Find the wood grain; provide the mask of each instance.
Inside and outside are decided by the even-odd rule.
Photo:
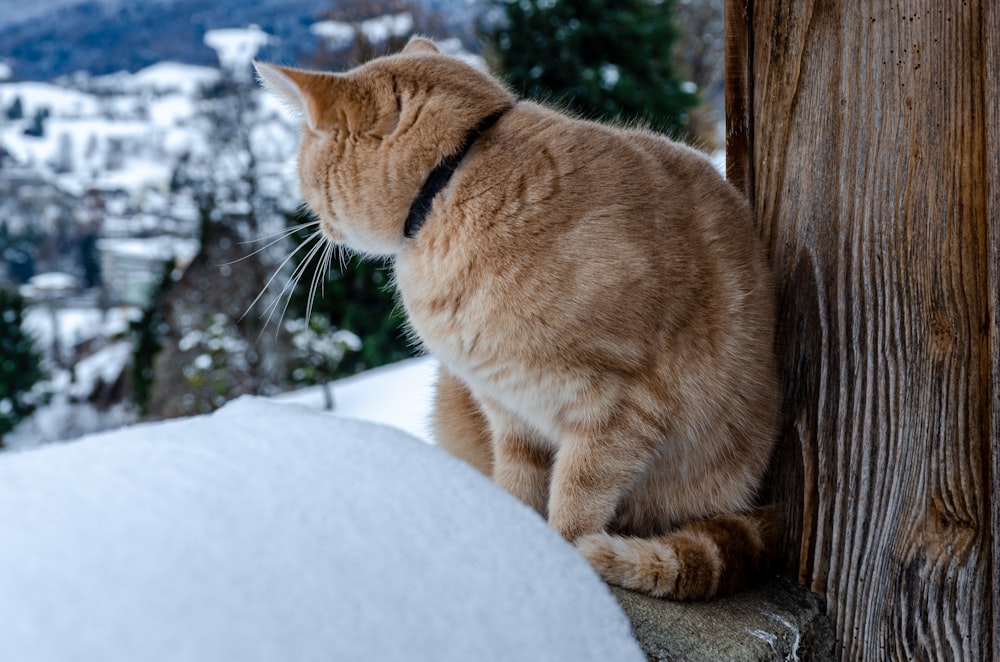
[[[986,180],[987,192],[986,211],[989,253],[988,268],[990,319],[990,388],[992,397],[990,435],[992,478],[990,498],[992,505],[992,614],[992,651],[995,657],[1000,655],[1000,7],[997,2],[987,2],[984,6],[983,35],[986,57],[984,98],[986,105]]]
[[[998,445],[998,330],[997,75],[997,11],[991,2],[962,2],[865,0],[860,2],[754,0],[747,29],[727,24],[727,49],[752,54],[745,88],[727,80],[727,92],[748,94],[748,165],[731,164],[730,171],[748,173],[759,227],[770,248],[779,283],[780,347],[786,385],[785,429],[772,476],[773,494],[786,502],[790,533],[787,562],[800,581],[826,597],[842,660],[988,660],[1000,652],[995,575],[1000,576],[996,558]],[[727,18],[738,15],[746,0],[728,3]]]
[[[749,197],[752,203],[753,162],[750,157],[752,148],[752,126],[751,122],[752,82],[750,69],[752,58],[749,18],[752,14],[752,0],[734,0],[726,2],[724,8],[725,36],[724,72],[726,83],[725,105],[726,123],[726,178]]]

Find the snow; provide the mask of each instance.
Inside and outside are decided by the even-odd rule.
[[[585,561],[539,517],[462,462],[393,428],[332,416],[298,405],[244,397],[209,416],[141,426],[26,452],[0,454],[0,621],[3,625],[2,657],[28,662],[55,660],[391,660],[643,660],[619,606]],[[383,398],[386,409],[397,403]]]
[[[152,123],[142,120],[113,120],[101,118],[64,117],[64,111],[54,112],[54,116],[47,121],[45,134],[41,137],[27,136],[13,127],[6,127],[1,136],[6,150],[19,162],[38,164],[59,164],[69,172],[58,180],[64,190],[81,194],[90,187],[136,191],[151,185],[163,187],[170,181],[174,163],[165,157],[160,147],[167,130],[163,123],[171,116],[178,121],[191,114],[190,105],[185,109],[180,102],[171,106],[155,105],[156,114]],[[109,169],[106,164],[106,153],[115,142],[128,154],[122,154],[122,164],[116,169]],[[41,104],[37,97],[24,97],[29,104]]]
[[[170,95],[159,99],[150,104],[149,111],[150,121],[154,126],[168,128],[178,125],[196,116],[197,110],[191,96]]]
[[[162,61],[135,72],[121,71],[110,74],[93,77],[90,82],[96,87],[116,95],[121,94],[137,95],[151,93],[155,95],[168,94],[178,94],[189,97],[197,96],[202,89],[216,83],[220,78],[220,71],[216,68],[166,61]]]
[[[599,72],[601,79],[602,87],[609,90],[614,88],[620,79],[620,70],[616,65],[605,63],[600,67]]]
[[[139,90],[148,89],[160,93],[173,92],[188,97],[195,97],[202,88],[212,85],[220,79],[220,73],[218,69],[200,66],[164,61],[152,65],[126,77],[123,81],[125,90],[132,89]]]
[[[113,190],[117,189],[135,192],[150,187],[163,189],[167,188],[173,172],[172,164],[162,161],[134,159],[128,161],[128,166],[120,170],[106,172],[94,179],[93,185],[104,190]]]
[[[216,51],[222,67],[241,77],[250,77],[250,65],[260,48],[266,45],[271,41],[272,37],[255,25],[242,29],[235,28],[208,30],[204,36],[204,43]]]
[[[94,96],[81,92],[43,82],[16,82],[0,84],[0,106],[7,109],[18,96],[22,99],[22,108],[25,115],[29,117],[45,107],[56,117],[72,117],[94,115],[99,111],[99,102]]]
[[[409,11],[396,14],[388,14],[360,22],[360,30],[371,43],[380,43],[393,36],[400,37],[408,35],[412,32],[414,23],[412,15]]]
[[[190,261],[196,255],[198,248],[198,240],[177,238],[167,235],[143,238],[102,239],[98,240],[98,248],[103,252],[108,252],[151,260],[168,261],[177,257],[183,262]]]
[[[336,415],[348,417],[390,425],[405,431],[414,436],[429,442],[432,438],[428,426],[432,401],[432,386],[436,378],[438,362],[430,357],[420,357],[369,370],[354,376],[332,382]],[[324,400],[321,387],[311,387],[279,396],[277,401],[291,402],[317,408],[323,408]]]
[[[330,48],[335,50],[349,46],[354,41],[355,29],[352,24],[331,20],[314,23],[310,27],[311,33],[326,40]]]
[[[387,14],[362,21],[357,27],[353,24],[331,20],[318,22],[311,25],[310,30],[313,34],[327,40],[328,45],[334,49],[344,48],[354,41],[356,29],[360,30],[368,41],[372,43],[381,43],[393,36],[399,37],[408,35],[413,31],[414,21],[411,12],[403,12],[395,14]]]
[[[105,311],[92,307],[68,307],[51,309],[46,305],[33,305],[27,309],[24,321],[24,328],[35,338],[37,347],[48,347],[52,345],[55,335],[54,324],[58,329],[60,345],[64,348],[70,348],[92,339],[105,337],[113,337],[126,331],[130,322],[141,314],[136,308],[125,306],[111,308]]]
[[[442,53],[458,58],[467,64],[485,73],[490,73],[489,68],[482,56],[468,52],[464,47],[460,39],[456,38],[443,39],[435,42]]]
[[[133,352],[132,342],[122,340],[115,342],[76,363],[73,370],[74,382],[61,390],[78,399],[85,399],[92,393],[98,381],[102,382],[106,385],[113,384],[118,378],[131,361]]]
[[[49,272],[36,275],[29,280],[29,284],[34,290],[41,291],[55,291],[72,290],[79,286],[78,280],[75,276],[61,272]]]

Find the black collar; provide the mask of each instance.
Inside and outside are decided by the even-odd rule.
[[[467,133],[460,149],[455,153],[447,157],[437,166],[431,172],[425,181],[419,193],[410,206],[404,226],[404,236],[411,239],[422,226],[431,208],[434,198],[448,183],[450,179],[474,144],[482,134],[491,129],[508,109],[504,108],[493,113],[485,118],[474,128]]]

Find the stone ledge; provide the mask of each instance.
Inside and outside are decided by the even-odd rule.
[[[832,629],[826,616],[822,598],[778,574],[753,590],[707,603],[677,603],[660,600],[615,587],[612,591],[631,621],[634,635],[650,661],[668,661],[677,660],[715,662],[721,661],[750,662],[779,660],[808,661],[834,660],[834,641]]]

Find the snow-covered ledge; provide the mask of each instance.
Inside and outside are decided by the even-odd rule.
[[[642,660],[619,606],[578,555],[538,517],[468,467],[401,431],[428,440],[426,421],[436,364],[419,358],[336,382],[334,388],[339,413],[370,421],[346,420],[316,410],[325,400],[318,388],[287,395],[281,403],[257,399],[238,400],[211,416],[144,426],[0,457],[0,659],[41,660],[567,660]],[[832,660],[832,634],[818,597],[778,577],[757,590],[705,604],[675,604],[613,589],[648,660]]]
[[[403,432],[385,426],[340,418],[299,405],[245,397],[208,416],[142,426],[0,457],[0,658],[30,662],[46,660],[462,660],[643,660],[619,604],[578,554],[537,516],[466,465]]]

